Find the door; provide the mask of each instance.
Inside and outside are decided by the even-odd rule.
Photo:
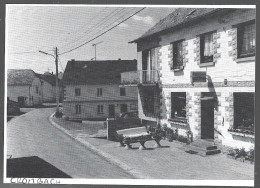
[[[214,100],[211,98],[207,99],[201,99],[201,139],[214,139]]]
[[[25,97],[21,96],[18,97],[18,102],[20,107],[24,107],[25,105]]]
[[[115,116],[115,107],[112,103],[112,105],[109,105],[109,118],[114,118]]]
[[[127,104],[121,104],[121,113],[127,112]]]

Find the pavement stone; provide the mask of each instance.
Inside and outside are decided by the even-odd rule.
[[[93,136],[89,135],[87,131],[82,131],[75,134],[75,130],[73,133],[65,129],[60,125],[56,124],[55,126],[60,127],[62,131],[73,137],[80,142],[93,151],[111,161],[115,164],[127,171],[137,178],[154,179],[178,179],[201,180],[254,180],[254,165],[248,163],[244,163],[227,157],[226,154],[218,154],[216,155],[203,157],[195,154],[189,154],[180,149],[186,144],[177,141],[169,142],[163,139],[161,142],[162,147],[156,149],[155,141],[147,141],[145,145],[147,149],[143,150],[138,149],[141,144],[137,143],[132,144],[133,149],[127,150],[123,147],[120,147],[118,143],[99,138],[93,138]],[[50,120],[53,121],[53,117],[51,116]]]

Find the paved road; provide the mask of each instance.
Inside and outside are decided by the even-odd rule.
[[[40,108],[42,109],[37,109],[15,118],[8,122],[7,127],[7,155],[12,155],[12,158],[33,156],[37,156],[51,164],[60,170],[74,178],[117,178],[115,179],[124,178],[134,178],[121,169],[105,160],[99,156],[88,150],[83,146],[73,140],[62,132],[51,125],[48,120],[49,115],[54,112],[54,108]]]

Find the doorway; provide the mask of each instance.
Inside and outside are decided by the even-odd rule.
[[[18,97],[18,102],[20,107],[24,107],[25,105],[25,97],[21,96]]]
[[[114,118],[115,116],[115,107],[112,103],[110,106],[109,104],[109,118]]]
[[[121,113],[127,112],[127,104],[121,104]]]
[[[205,98],[201,98],[201,139],[214,139],[214,98],[212,97],[203,97]]]

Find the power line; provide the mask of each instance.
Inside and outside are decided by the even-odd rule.
[[[83,46],[96,39],[108,32],[113,29],[119,25],[132,17],[138,13],[145,9],[145,7],[141,9],[125,19],[109,29],[102,33],[90,40],[76,47],[64,52],[59,54],[60,55],[62,55],[68,53],[77,49]]]
[[[30,54],[37,53],[40,51],[38,50],[36,51],[29,51],[19,52],[9,53],[12,54],[18,54],[16,55],[23,54]],[[46,50],[49,51],[54,51],[52,50]]]
[[[91,18],[91,21],[94,17],[98,18],[97,15],[98,15],[103,12],[105,12],[103,11],[107,8],[105,6],[102,10],[101,8],[101,12],[100,10],[96,15]],[[86,24],[82,26],[78,29],[79,30],[75,32],[74,35],[78,33],[79,33],[79,31],[89,25],[87,24]],[[68,36],[64,39],[64,43],[67,42],[70,36]],[[67,43],[66,44],[61,47],[61,48],[65,46]],[[95,20],[97,20],[96,18]]]
[[[85,33],[86,33],[90,31],[91,29],[93,32],[94,28],[95,28],[101,23],[108,18],[110,19],[111,17],[109,16],[113,16],[111,15],[120,9],[118,7],[117,9],[111,12],[106,16],[99,22],[95,24],[95,25],[91,27],[86,31],[84,31],[78,38],[74,39],[77,40],[84,37],[81,37],[85,35]],[[67,45],[70,44],[69,42],[67,43],[60,48],[62,48]],[[121,10],[119,12],[123,9],[121,7]],[[74,40],[73,44],[75,42]]]
[[[97,32],[92,35],[86,39],[85,40],[89,39],[93,37],[104,30],[109,26],[113,25],[113,23],[117,23],[119,20],[120,19],[124,17],[124,15],[129,13],[135,9],[133,7],[132,10],[128,11],[127,13],[123,13],[123,14],[119,16],[121,17],[116,20],[109,23],[106,23],[108,24],[105,23],[109,20],[111,19],[109,19],[103,24],[106,24],[104,27],[101,28],[100,31]],[[81,39],[85,37],[84,35],[83,37],[80,37],[76,39]],[[78,44],[74,45],[73,44],[71,48],[73,48],[73,46],[77,46]],[[93,32],[95,30],[92,30],[89,34]],[[74,41],[73,43],[72,41],[72,44],[76,42],[78,41]],[[118,12],[119,13],[121,10]],[[99,25],[101,25],[100,23]]]

